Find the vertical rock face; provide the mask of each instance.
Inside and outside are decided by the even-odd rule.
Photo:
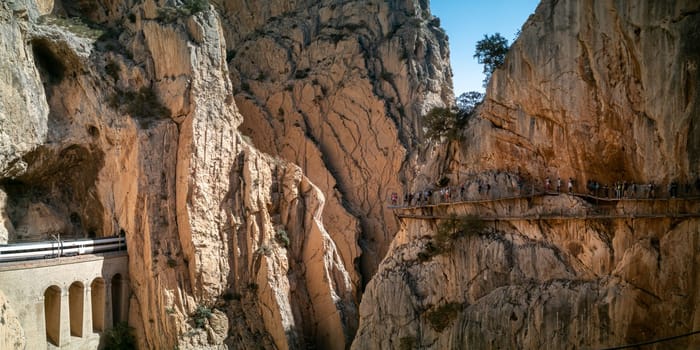
[[[22,326],[17,316],[13,310],[11,305],[7,300],[4,294],[0,291],[0,319],[3,319],[0,323],[0,344],[3,349],[24,349],[26,346],[26,340]]]
[[[240,129],[253,140],[256,147],[299,165],[309,177],[327,195],[323,220],[338,248],[346,266],[355,266],[359,257],[359,269],[367,281],[374,272],[397,228],[395,220],[383,204],[392,192],[400,192],[406,179],[402,167],[407,154],[413,151],[421,134],[419,117],[432,107],[448,103],[453,99],[446,36],[437,19],[430,15],[427,2],[411,1],[270,1],[221,0],[232,80],[236,83],[236,102],[245,117]],[[352,268],[355,283],[359,279]]]
[[[57,233],[67,237],[126,235],[129,249],[131,300],[129,323],[135,328],[140,348],[249,348],[255,345],[282,348],[346,348],[357,327],[358,274],[353,264],[359,253],[356,246],[357,220],[347,213],[333,191],[324,192],[304,175],[328,172],[324,165],[304,170],[278,157],[262,154],[237,132],[244,118],[236,105],[226,59],[225,34],[218,12],[211,5],[200,9],[178,2],[57,2],[49,3],[17,2],[0,4],[3,48],[2,56],[18,64],[0,66],[7,79],[2,79],[0,150],[0,236],[3,240],[46,239]],[[385,105],[371,93],[367,80],[358,96],[372,96],[365,114],[386,116]],[[397,136],[396,126],[381,118],[373,120],[379,131]],[[398,171],[404,151],[384,162],[380,166]],[[97,23],[94,27],[61,16],[78,17]],[[371,209],[380,214],[378,201]],[[323,182],[323,190],[334,186]],[[363,144],[377,141],[367,137]]]
[[[21,174],[27,165],[17,158],[30,151],[45,141],[47,130],[46,124],[48,115],[48,107],[42,86],[42,82],[35,61],[31,46],[27,46],[24,40],[28,29],[25,22],[16,16],[27,16],[27,7],[20,3],[16,4],[4,3],[0,6],[0,27],[4,49],[0,53],[0,59],[3,63],[0,68],[0,102],[0,176],[6,177]]]
[[[690,332],[700,328],[698,219],[643,219],[502,221],[480,234],[455,239],[448,250],[434,256],[426,254],[438,231],[437,222],[405,220],[378,272],[367,288],[360,307],[360,326],[352,348],[590,348],[638,342]],[[696,1],[622,3],[613,1],[543,1],[522,29],[519,39],[513,44],[503,67],[494,73],[485,100],[466,132],[464,144],[437,147],[421,172],[426,177],[465,181],[464,173],[489,182],[496,189],[505,188],[504,174],[517,174],[538,184],[546,177],[576,178],[581,193],[587,180],[666,184],[672,181],[693,182],[699,174],[697,155],[698,82],[700,6]],[[700,345],[696,336],[665,343],[664,347],[693,349]],[[578,208],[587,204],[559,196],[542,206]],[[434,211],[433,215],[465,214],[457,207]],[[498,204],[483,204],[482,212],[497,212]],[[615,210],[631,210],[622,203]],[[523,200],[522,207],[534,205]]]
[[[470,158],[490,167],[512,168],[515,163],[534,176],[576,176],[581,184],[592,177],[606,182],[620,180],[667,182],[694,180],[699,173],[697,129],[700,96],[698,92],[700,52],[698,45],[698,12],[700,5],[693,1],[647,2],[624,4],[588,1],[555,3],[544,0],[523,28],[521,36],[514,44],[503,67],[495,72],[481,114],[490,124],[478,130],[480,143],[478,151],[470,153]]]

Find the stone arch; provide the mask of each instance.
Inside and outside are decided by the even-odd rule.
[[[85,288],[83,282],[76,281],[71,284],[69,288],[69,307],[70,329],[71,336],[82,337],[83,335],[83,325],[84,303]]]
[[[44,315],[46,334],[47,341],[57,346],[60,346],[60,335],[61,291],[60,287],[53,285],[47,288],[44,293]]]
[[[93,332],[100,332],[104,331],[105,311],[105,283],[103,278],[98,277],[93,280],[91,284],[91,298],[92,320],[92,326]]]
[[[123,295],[123,288],[124,282],[123,278],[121,274],[117,273],[112,277],[111,281],[112,313],[112,324],[116,325],[121,322],[124,321],[122,313]]]

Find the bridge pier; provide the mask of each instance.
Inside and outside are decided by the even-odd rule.
[[[89,281],[84,283],[84,288],[83,299],[87,302],[84,302],[83,313],[83,320],[82,325],[83,335],[89,335],[94,332],[92,328],[93,323],[92,318],[92,307],[94,303],[92,299],[91,290],[90,286]]]
[[[105,298],[104,321],[104,325],[105,329],[110,329],[114,326],[113,317],[113,305],[112,286],[111,279],[106,279],[104,283],[105,283]]]
[[[71,336],[70,309],[69,292],[64,288],[62,288],[61,293],[60,305],[59,318],[60,320],[59,325],[60,337],[58,346],[62,347],[69,344],[70,344]]]

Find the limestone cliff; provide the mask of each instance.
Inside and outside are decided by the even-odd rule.
[[[569,348],[595,348],[643,341],[700,330],[700,263],[700,223],[697,219],[655,218],[520,220],[491,222],[478,233],[455,239],[447,250],[435,255],[429,253],[442,220],[405,220],[388,254],[367,288],[360,307],[360,327],[352,348]],[[484,102],[464,134],[464,143],[433,148],[419,168],[425,179],[448,178],[452,184],[477,181],[488,182],[495,191],[509,189],[511,179],[523,179],[526,183],[541,186],[544,178],[575,178],[579,192],[584,192],[586,181],[654,183],[664,190],[671,181],[692,182],[700,175],[698,156],[698,84],[700,5],[695,1],[676,0],[663,2],[569,1],[543,1],[524,26],[501,68],[494,73]],[[480,213],[513,213],[520,209],[581,209],[595,204],[560,195],[544,202],[522,201],[506,209],[496,203],[479,205]],[[694,336],[657,346],[676,348],[698,348],[700,340]],[[466,214],[466,205],[433,210],[430,215]],[[613,210],[644,210],[626,207],[622,201]]]
[[[338,247],[346,267],[355,266],[359,257],[359,270],[367,282],[385,253],[397,227],[392,214],[383,205],[392,192],[401,192],[407,176],[412,176],[411,169],[402,169],[407,155],[414,150],[421,135],[420,117],[432,107],[448,104],[453,98],[447,38],[425,1],[333,1],[329,0],[265,1],[230,0],[221,2],[232,79],[236,84],[236,102],[245,117],[240,129],[242,133],[251,137],[256,147],[299,165],[315,184],[326,194],[327,202],[323,220]],[[356,272],[353,268],[353,280],[358,281]]]
[[[700,73],[697,68],[700,52],[698,44],[698,4],[693,1],[647,2],[623,4],[590,1],[557,3],[545,1],[523,27],[520,37],[514,44],[503,67],[494,73],[481,114],[485,123],[472,129],[479,140],[472,146],[479,147],[462,160],[507,170],[519,166],[523,172],[542,177],[575,177],[582,183],[589,179],[610,182],[624,179],[638,182],[694,181],[700,171],[698,147],[700,108],[700,95],[697,91]]]
[[[26,347],[26,340],[22,326],[16,314],[13,310],[12,306],[6,299],[5,295],[0,290],[0,318],[3,322],[0,322],[0,346],[4,349],[22,349]]]
[[[298,166],[255,150],[236,130],[244,119],[237,107],[227,65],[223,28],[214,6],[197,7],[193,2],[131,2],[13,1],[0,4],[1,42],[3,46],[0,115],[0,224],[4,237],[13,242],[30,239],[46,239],[58,233],[66,237],[125,235],[128,243],[131,297],[129,324],[135,328],[140,348],[249,348],[257,344],[265,347],[296,348],[314,345],[323,348],[344,348],[349,344],[357,326],[357,275],[351,264],[348,271],[345,259],[326,229],[323,217],[326,195],[307,178]]]

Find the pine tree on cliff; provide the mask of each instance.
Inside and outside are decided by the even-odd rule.
[[[489,36],[485,34],[483,39],[477,42],[475,53],[473,57],[477,59],[479,63],[484,65],[483,72],[486,76],[483,82],[484,87],[486,87],[494,70],[499,67],[504,63],[505,56],[509,49],[508,40],[498,33]]]

